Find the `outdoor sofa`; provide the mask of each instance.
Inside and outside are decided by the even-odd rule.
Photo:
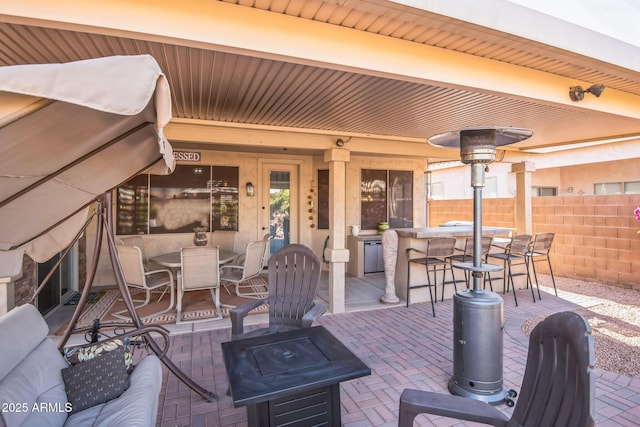
[[[154,426],[156,421],[162,377],[160,359],[154,355],[147,355],[138,362],[130,373],[126,369],[124,348],[104,353],[92,360],[78,362],[66,372],[64,380],[62,370],[70,366],[51,338],[47,337],[49,329],[43,318],[33,305],[27,304],[15,308],[0,318],[0,406],[0,427],[33,426]],[[124,382],[126,390],[116,398],[91,406],[113,391],[114,386]],[[65,379],[70,385],[78,376],[89,376],[89,381],[84,386],[73,390],[65,388]],[[71,404],[73,394],[84,404]],[[86,409],[76,410],[82,406],[89,405]],[[109,380],[100,382],[100,378]]]

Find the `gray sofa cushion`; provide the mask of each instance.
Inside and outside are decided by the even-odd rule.
[[[0,347],[0,379],[4,378],[17,365],[21,363],[24,358],[46,338],[49,330],[46,323],[36,308],[30,304],[15,308],[0,318],[0,343],[4,344]]]
[[[35,307],[31,305],[24,305],[13,310],[0,318],[0,340],[3,344],[0,348],[0,401],[19,405],[28,411],[20,410],[2,413],[6,427],[23,426],[62,426],[67,418],[66,408],[67,398],[60,370],[68,365],[53,342],[47,338],[48,327]]]

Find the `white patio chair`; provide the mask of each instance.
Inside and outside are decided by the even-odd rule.
[[[168,307],[157,312],[143,316],[142,320],[168,312],[174,308],[174,277],[172,272],[167,269],[161,269],[146,271],[144,267],[143,257],[141,249],[137,246],[117,245],[118,258],[128,287],[143,290],[145,293],[145,300],[139,300],[133,299],[133,303],[142,302],[142,304],[133,306],[137,310],[150,304],[152,292],[162,292],[158,300],[159,302],[167,290],[170,295],[170,302]],[[123,314],[128,310],[123,310],[112,313],[114,317],[126,320],[130,320],[130,316]]]
[[[140,250],[142,255],[143,263],[145,270],[150,271],[150,270],[163,269],[164,267],[151,261],[149,256],[146,254],[145,243],[145,237],[138,235],[131,236],[127,236],[123,237],[117,239],[119,244],[138,247]]]
[[[220,278],[223,285],[229,294],[231,294],[228,288],[229,284],[235,285],[236,295],[241,297],[252,298],[265,298],[267,290],[262,291],[254,289],[252,285],[243,283],[252,278],[259,276],[263,270],[263,261],[265,248],[265,244],[268,243],[268,239],[264,240],[252,242],[247,245],[244,255],[244,261],[242,265],[223,265],[220,269]]]
[[[205,290],[209,290],[215,307],[215,316],[197,320],[198,321],[190,320],[190,322],[197,322],[223,319],[220,303],[219,291],[220,287],[219,260],[219,250],[218,246],[210,246],[206,247],[190,247],[181,249],[181,270],[178,274],[177,301],[177,310],[176,323],[183,323],[182,310],[183,296],[185,291]]]
[[[262,241],[264,246],[263,249],[263,254],[261,264],[261,268],[263,271],[266,267],[267,268],[269,257],[270,259],[270,240],[271,240],[273,236],[272,236],[268,233],[263,236],[263,237]]]

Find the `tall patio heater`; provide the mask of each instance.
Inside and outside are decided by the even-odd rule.
[[[471,272],[473,283],[471,289],[456,292],[453,299],[454,308],[453,317],[454,332],[453,375],[448,384],[449,391],[453,394],[480,400],[495,405],[505,402],[512,404],[507,392],[503,387],[503,299],[493,292],[484,291],[481,287],[485,272],[502,271],[502,266],[482,263],[482,189],[485,184],[485,169],[489,163],[495,160],[496,146],[509,145],[529,138],[534,133],[527,129],[504,127],[482,127],[465,129],[438,134],[428,139],[429,143],[435,146],[450,148],[460,148],[461,162],[471,165],[471,183],[474,193],[473,218],[473,262],[453,265]]]

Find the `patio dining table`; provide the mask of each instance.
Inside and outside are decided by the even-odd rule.
[[[176,251],[163,254],[150,258],[150,261],[162,266],[167,267],[171,269],[179,269],[181,266],[181,255],[180,251]],[[232,261],[241,254],[227,250],[219,250],[219,263],[220,265],[228,263]]]

